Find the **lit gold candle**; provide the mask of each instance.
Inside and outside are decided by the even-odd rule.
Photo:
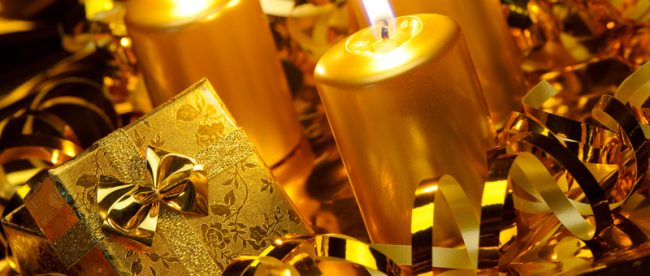
[[[436,13],[449,16],[459,24],[467,41],[474,65],[494,122],[499,127],[503,124],[510,112],[519,109],[520,98],[526,91],[521,65],[522,57],[510,33],[502,12],[499,0],[390,0],[397,16],[422,13]],[[360,0],[351,0],[351,6],[361,26],[368,26],[368,19],[359,7]]]
[[[317,86],[364,219],[373,243],[410,244],[410,220],[416,186],[424,179],[449,174],[457,178],[466,191],[470,200],[478,207],[480,203],[483,181],[487,171],[485,153],[493,144],[494,134],[487,108],[465,41],[457,24],[445,15],[420,14],[392,19],[380,16],[382,24],[361,30],[332,48],[321,57],[315,71]],[[375,0],[368,14],[387,14],[374,12],[380,2]]]
[[[126,23],[133,40],[134,49],[154,105],[159,105],[203,77],[210,80],[237,121],[245,130],[254,142],[266,163],[275,166],[297,148],[302,135],[283,70],[265,17],[261,10],[258,0],[131,0],[126,2]]]

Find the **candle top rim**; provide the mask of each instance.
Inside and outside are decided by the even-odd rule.
[[[359,51],[350,49],[349,45],[354,43],[353,39],[359,39],[359,34],[363,32],[369,32],[371,27],[361,30],[335,45],[324,54],[317,63],[315,70],[315,77],[318,82],[325,84],[352,86],[361,86],[370,85],[394,77],[433,60],[442,55],[460,38],[461,33],[457,23],[449,17],[437,14],[416,14],[407,16],[397,17],[398,22],[410,18],[414,18],[421,22],[421,28],[415,32],[411,38],[401,42],[392,50],[375,53]]]
[[[153,28],[157,28],[180,27],[202,19],[212,14],[214,14],[215,10],[223,9],[236,4],[243,0],[131,0],[126,2],[126,9],[125,20],[134,25],[139,26]]]

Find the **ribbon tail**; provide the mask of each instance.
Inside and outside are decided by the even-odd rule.
[[[98,184],[97,195],[98,206],[100,211],[100,217],[104,220],[103,224],[103,228],[117,235],[151,246],[157,223],[159,208],[159,203],[156,201],[148,200],[143,205],[142,200],[136,200],[136,196],[145,198],[147,194],[151,193],[151,189],[146,187],[137,187],[131,184],[126,184],[113,177],[101,176]]]

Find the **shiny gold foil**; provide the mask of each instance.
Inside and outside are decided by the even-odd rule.
[[[382,39],[373,36],[378,27],[362,30],[329,50],[319,61],[315,73],[319,92],[366,224],[373,243],[410,244],[410,233],[404,225],[409,225],[415,188],[421,180],[450,173],[460,181],[474,207],[479,207],[484,178],[487,172],[485,153],[493,144],[494,132],[467,47],[458,25],[446,16],[423,14],[397,18],[395,36],[384,45]]]
[[[303,233],[307,230],[288,199],[246,137],[236,124],[207,82],[202,81],[135,123],[111,134],[82,156],[51,171],[52,181],[45,181],[27,197],[26,204],[44,234],[52,243],[57,256],[68,266],[82,262],[97,249],[109,256],[110,268],[119,274],[156,271],[158,275],[170,273],[191,274],[219,274],[235,255],[242,253],[257,253],[270,244],[270,240],[289,232]],[[195,158],[204,167],[208,181],[207,216],[183,214],[164,205],[159,208],[156,232],[151,247],[145,248],[102,229],[102,213],[97,204],[97,185],[102,176],[109,176],[124,182],[141,183],[147,179],[146,167],[141,155],[148,145]]]
[[[449,16],[459,24],[466,39],[487,103],[495,125],[500,128],[507,119],[510,112],[520,109],[518,100],[526,91],[523,73],[520,67],[522,56],[515,44],[504,18],[499,0],[484,0],[480,1],[468,0],[390,0],[396,16],[402,16],[423,13],[434,13]],[[369,22],[361,4],[361,0],[352,0],[351,4],[360,26],[368,26]]]
[[[259,275],[263,272],[274,271],[283,271],[285,275],[367,275],[368,271],[380,272],[386,275],[410,275],[389,258],[369,245],[347,236],[334,234],[324,234],[320,235],[288,235],[275,240],[273,245],[266,248],[263,253],[258,256],[239,256],[224,272],[229,275]],[[357,267],[348,265],[358,265]]]
[[[530,85],[543,80],[550,80],[561,92],[572,91],[561,97],[597,98],[602,91],[612,89],[627,75],[632,72],[620,67],[629,67],[633,69],[649,60],[650,25],[647,20],[650,6],[647,1],[635,0],[625,0],[553,1],[528,0],[530,1],[509,1],[508,6],[510,13],[509,22],[513,28],[513,32],[525,56],[523,67]],[[574,102],[566,104],[572,106]]]
[[[132,40],[138,64],[141,68],[154,106],[160,105],[178,92],[204,77],[211,81],[226,105],[251,138],[267,164],[273,166],[282,160],[298,146],[302,133],[293,107],[289,90],[267,23],[257,0],[198,0],[189,2],[178,0],[136,0],[127,2],[125,22]]]
[[[161,205],[165,205],[172,209],[182,213],[203,216],[208,214],[207,206],[208,190],[207,174],[201,164],[197,164],[192,158],[151,147],[146,147],[145,157],[151,182],[131,183],[125,183],[114,177],[100,175],[97,187],[97,203],[104,228],[119,235],[141,242],[149,246],[152,244],[158,221]]]
[[[5,192],[25,183],[40,170],[55,167],[76,156],[95,141],[119,127],[120,121],[108,96],[102,88],[102,83],[90,77],[86,71],[99,60],[99,52],[82,51],[39,74],[9,93],[0,103],[0,109],[4,114],[0,122],[0,138],[3,142],[0,148],[0,163],[2,170],[0,181]]]
[[[67,275],[115,275],[109,270],[110,265],[106,260],[101,251],[96,249],[90,252],[85,256],[83,261],[71,267],[66,267],[61,261],[53,249],[52,243],[47,240],[33,219],[25,206],[21,205],[2,219],[1,223],[13,256],[12,257],[16,266],[11,268],[23,275],[32,275],[46,273],[59,273]]]
[[[40,232],[26,208],[23,205],[7,215],[2,221],[2,226],[4,234],[7,238],[8,245],[11,247],[14,270],[25,275],[30,275],[40,273],[55,272],[59,272],[63,273],[67,272],[66,268],[60,263],[50,248],[46,239]]]
[[[637,266],[647,262],[648,242],[650,235],[648,213],[650,206],[646,193],[648,183],[645,179],[649,158],[647,124],[642,114],[634,111],[640,108],[650,95],[650,64],[646,64],[625,80],[613,95],[603,95],[592,111],[599,124],[576,121],[540,110],[541,106],[558,92],[546,82],[539,83],[524,98],[525,113],[513,113],[505,128],[500,146],[488,152],[488,174],[482,194],[480,216],[479,220],[461,184],[449,175],[423,180],[415,190],[411,220],[412,246],[393,244],[374,244],[369,247],[379,250],[387,260],[400,265],[403,270],[415,274],[439,273],[492,275],[498,272],[517,274],[575,274],[587,271],[607,271],[610,267],[622,272],[622,266],[633,264],[632,271],[644,268]],[[292,261],[300,258],[302,251],[294,249],[305,240],[305,235],[278,241],[258,257],[239,258],[228,271],[260,272],[262,267],[292,269],[314,268],[314,260],[306,267],[304,263]],[[344,250],[338,250],[338,257],[343,256],[343,262],[360,265],[375,258],[356,258],[343,254]],[[438,234],[456,230],[456,237],[450,236],[440,239]],[[439,212],[448,217],[449,223],[441,223]],[[273,264],[264,259],[270,257],[283,262]],[[324,270],[312,269],[318,275],[328,275]],[[321,247],[317,240],[308,244],[317,248]]]

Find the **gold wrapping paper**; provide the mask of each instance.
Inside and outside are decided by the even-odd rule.
[[[68,271],[64,267],[57,259],[49,246],[50,245],[36,225],[26,209],[22,206],[6,216],[2,221],[3,230],[7,238],[8,243],[11,248],[16,266],[16,271],[27,275],[31,275],[40,273],[57,272],[64,273]]]
[[[11,251],[12,267],[14,271],[23,275],[32,275],[50,273],[59,273],[67,275],[104,275],[108,272],[100,270],[107,264],[106,260],[101,251],[97,250],[90,252],[85,256],[83,261],[76,264],[71,267],[66,267],[57,257],[51,243],[46,238],[35,222],[31,215],[24,205],[21,205],[2,219],[1,224]]]
[[[291,204],[243,132],[236,124],[207,81],[203,80],[136,122],[104,138],[81,156],[51,171],[51,181],[46,180],[26,198],[26,204],[44,234],[53,244],[53,249],[64,264],[70,266],[83,261],[87,253],[100,249],[110,263],[105,269],[121,274],[133,273],[150,274],[190,274],[195,275],[220,274],[231,259],[241,253],[257,253],[269,244],[271,239],[290,232],[303,233],[307,230]],[[96,195],[97,184],[101,176],[109,176],[124,182],[137,183],[147,179],[145,162],[142,155],[147,145],[193,158],[204,166],[208,179],[208,216],[186,215],[161,204],[153,241],[149,248],[103,230]]]

